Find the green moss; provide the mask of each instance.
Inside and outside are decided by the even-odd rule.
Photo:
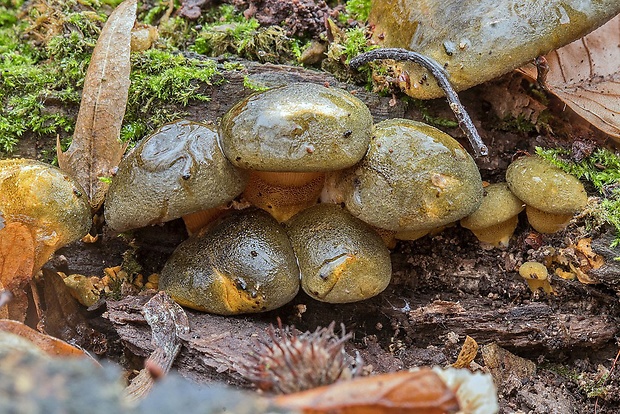
[[[607,382],[609,378],[609,372],[604,368],[594,373],[581,372],[569,366],[558,364],[544,364],[544,368],[574,383],[581,393],[585,394],[587,398],[604,397],[608,391],[607,386]]]
[[[50,136],[52,141],[58,133],[65,144],[73,130],[85,74],[95,45],[106,16],[96,10],[73,11],[78,1],[61,2],[52,0],[47,3],[46,14],[35,8],[26,11],[28,18],[18,19],[17,9],[12,10],[0,5],[0,42],[2,81],[0,85],[0,98],[2,105],[0,112],[0,152],[11,153],[22,135]],[[218,73],[214,61],[189,59],[179,53],[152,49],[144,52],[132,54],[131,84],[127,111],[121,133],[121,139],[128,141],[136,141],[166,122],[176,119],[185,115],[178,108],[186,106],[192,101],[204,101],[210,99],[203,91],[205,84],[210,84]],[[101,2],[80,0],[80,10],[86,6],[101,7]],[[42,18],[55,30],[32,25]],[[181,23],[171,19],[167,22],[178,29]]]
[[[367,29],[364,27],[356,27],[337,32],[339,34],[330,45],[327,55],[330,59],[339,60],[344,57],[347,63],[353,58],[362,53],[376,48],[378,46],[370,44],[368,40]]]
[[[189,47],[192,51],[208,56],[235,55],[245,58],[262,62],[279,63],[294,63],[300,50],[298,41],[288,37],[285,30],[279,26],[260,27],[259,22],[253,18],[247,19],[232,6],[228,5],[221,5],[205,19],[213,23],[205,23],[201,31],[197,33],[194,44]]]
[[[435,116],[431,114],[426,102],[422,100],[405,97],[404,99],[420,111],[421,118],[426,123],[437,127],[452,128],[458,127],[458,122],[454,120]]]
[[[223,68],[228,71],[239,71],[244,69],[245,67],[242,63],[238,62],[237,62],[228,61],[223,63]]]
[[[244,87],[253,91],[260,92],[266,91],[270,88],[260,83],[253,81],[248,75],[244,76],[243,85]]]
[[[371,0],[348,0],[345,6],[346,13],[342,15],[344,20],[352,19],[364,22],[368,20],[368,18],[371,8]]]
[[[132,55],[131,83],[127,108],[121,135],[121,139],[134,142],[153,131],[163,124],[179,118],[185,115],[176,108],[186,106],[192,101],[207,101],[211,98],[204,92],[204,86],[217,83],[223,80],[219,75],[216,64],[213,60],[201,60],[187,58],[181,54],[154,49],[150,49],[142,53]]]
[[[0,152],[11,152],[21,136],[28,131],[37,135],[46,135],[72,132],[74,122],[73,115],[64,111],[79,103],[80,97],[79,90],[103,19],[96,13],[61,12],[69,5],[49,2],[50,9],[45,16],[37,9],[30,9],[27,18],[21,18],[4,27],[0,27],[0,51],[3,57],[0,61],[3,82],[0,87],[0,98],[2,105],[0,112]],[[49,27],[57,27],[58,34],[52,35],[53,29],[33,25],[32,19],[43,19],[49,23]],[[3,9],[4,21],[8,21],[8,9]],[[40,42],[43,38],[48,42]]]
[[[603,148],[596,149],[591,155],[579,161],[573,161],[570,157],[570,151],[563,149],[544,149],[537,147],[535,152],[563,170],[581,179],[587,180],[597,189],[602,198],[600,211],[595,212],[599,220],[614,227],[616,231],[616,237],[612,244],[612,247],[620,246],[620,156],[610,150]]]
[[[359,71],[353,71],[349,68],[348,63],[351,59],[364,52],[377,48],[379,46],[369,43],[369,33],[367,27],[357,27],[341,30],[332,20],[328,20],[328,30],[333,38],[333,41],[328,45],[327,58],[322,63],[322,69],[330,72],[341,81],[357,83],[365,83],[370,90],[372,83],[372,71],[377,65],[373,63],[363,66]]]

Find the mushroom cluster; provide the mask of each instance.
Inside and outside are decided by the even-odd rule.
[[[485,187],[483,200],[478,209],[470,215],[460,220],[461,226],[470,229],[483,244],[495,247],[506,247],[518,223],[518,215],[525,209],[529,225],[536,231],[547,234],[555,233],[565,228],[576,213],[584,209],[588,200],[583,184],[576,178],[560,169],[541,157],[535,155],[521,157],[511,163],[506,172],[506,182],[491,184]]]
[[[357,301],[377,295],[388,286],[391,275],[389,240],[414,239],[467,217],[476,226],[475,212],[487,199],[475,161],[454,138],[426,124],[403,119],[393,119],[374,124],[368,108],[358,98],[344,90],[316,84],[298,83],[252,95],[233,106],[223,117],[218,129],[186,120],[170,124],[143,140],[121,163],[111,185],[105,205],[106,221],[117,232],[184,217],[192,236],[178,247],[160,273],[160,287],[184,306],[224,315],[272,310],[291,300],[301,287],[311,298],[336,304]],[[513,195],[503,204],[521,212],[522,202]],[[489,226],[506,220],[499,214]],[[205,220],[199,224],[192,220],[199,215]]]

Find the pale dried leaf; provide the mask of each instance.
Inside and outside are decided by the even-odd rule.
[[[83,351],[61,340],[39,332],[17,321],[7,320],[0,319],[0,331],[9,332],[20,336],[30,341],[47,354],[56,357],[85,357],[90,356]]]
[[[101,177],[109,177],[113,169],[118,166],[126,147],[119,139],[121,126],[126,107],[129,87],[131,30],[136,19],[137,0],[126,0],[118,6],[110,16],[102,30],[92,55],[91,61],[85,78],[81,104],[77,119],[72,143],[67,151],[63,153],[59,145],[57,149],[59,165],[61,169],[74,176],[86,191],[92,208],[96,209],[103,203],[108,184],[100,180]]]
[[[341,381],[334,384],[296,393],[278,396],[273,399],[279,405],[300,410],[303,413],[311,414],[332,413],[374,413],[379,414],[396,413],[426,413],[430,414],[451,413],[458,411],[459,405],[456,396],[439,375],[428,368],[423,368],[413,372],[404,371],[374,376],[362,377],[347,381]]]
[[[548,89],[574,111],[597,128],[618,140],[620,135],[620,14],[595,31],[572,43],[550,53],[546,57],[549,67],[546,83]],[[536,70],[532,64],[520,69],[532,78],[536,79]]]
[[[468,368],[475,358],[477,354],[478,350],[478,345],[476,341],[470,336],[466,336],[465,341],[456,361],[451,365],[455,368]]]

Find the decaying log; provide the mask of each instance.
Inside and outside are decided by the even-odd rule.
[[[409,325],[405,329],[412,335],[427,339],[441,336],[453,331],[460,336],[469,335],[482,344],[495,342],[500,346],[527,353],[543,352],[551,355],[573,350],[596,349],[607,345],[618,333],[618,320],[614,317],[603,315],[580,315],[573,313],[559,312],[548,304],[539,302],[533,302],[521,305],[504,304],[499,308],[490,307],[490,301],[482,298],[474,303],[469,299],[462,302],[436,301],[408,312]]]
[[[245,355],[255,350],[257,335],[264,335],[269,324],[249,317],[227,317],[186,310],[191,325],[189,333],[179,335],[183,343],[183,347],[174,367],[185,376],[204,382],[224,378],[231,383],[249,385],[239,373],[239,366]],[[124,344],[130,351],[139,356],[148,356],[154,349],[151,340],[151,332],[141,312],[142,307],[150,298],[149,294],[139,296],[129,296],[117,302],[108,302],[107,318],[111,321]]]
[[[408,308],[397,308],[389,304],[398,298],[389,293],[384,297],[360,303],[339,306],[338,313],[325,308],[333,306],[307,300],[308,311],[308,324],[326,326],[332,319],[349,325],[346,330],[361,337],[369,333],[359,320],[370,314],[381,314],[399,323],[399,328],[408,338],[408,351],[422,350],[429,347],[435,350],[426,357],[421,356],[417,363],[429,365],[438,364],[436,353],[442,354],[448,335],[460,337],[471,336],[480,344],[496,343],[521,355],[534,358],[541,353],[552,359],[565,357],[569,352],[590,351],[612,344],[619,330],[617,317],[595,314],[581,315],[559,311],[546,303],[532,302],[519,305],[503,304],[499,307],[493,305],[492,300],[485,298],[474,300],[465,297],[462,301],[433,300],[430,296],[421,296],[408,302]],[[269,322],[260,316],[226,317],[189,311],[190,333],[181,336],[183,347],[174,367],[182,374],[201,382],[217,380],[244,386],[249,385],[238,372],[246,355],[256,351],[256,337],[265,337]],[[129,296],[118,302],[108,302],[107,316],[127,348],[137,355],[146,356],[153,350],[150,331],[139,311],[150,296]],[[388,345],[369,348],[361,344],[355,345],[364,348],[362,355],[373,361],[391,361],[373,367],[375,373],[395,370],[393,349]],[[281,311],[282,319],[290,318],[291,306]],[[402,364],[398,369],[408,368],[407,364]]]
[[[210,101],[190,106],[185,110],[189,113],[188,117],[193,120],[215,120],[221,116],[237,102],[255,92],[245,86],[249,83],[263,87],[274,87],[283,86],[297,82],[307,82],[328,85],[345,89],[354,94],[368,106],[376,122],[389,118],[403,117],[405,110],[405,104],[400,100],[392,100],[368,91],[362,87],[340,82],[329,73],[294,66],[267,64],[263,64],[247,61],[241,61],[244,68],[240,70],[226,70],[220,66],[222,82],[214,81],[212,85],[205,85],[204,93],[211,97]]]

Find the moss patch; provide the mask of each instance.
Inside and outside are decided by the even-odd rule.
[[[595,210],[594,214],[599,221],[613,226],[617,232],[611,247],[620,246],[620,156],[608,149],[602,148],[597,149],[588,156],[579,161],[572,160],[570,151],[563,149],[544,149],[537,147],[535,152],[563,170],[579,178],[589,181],[599,193],[601,197],[600,209]]]
[[[131,83],[127,109],[121,134],[122,140],[134,142],[153,131],[163,124],[182,117],[184,113],[178,109],[187,106],[190,101],[207,101],[211,98],[203,92],[204,85],[209,85],[222,80],[217,69],[214,61],[188,58],[177,52],[172,52],[153,49],[141,53],[132,55],[132,62]]]
[[[0,88],[0,152],[10,154],[23,134],[32,134],[36,137],[48,137],[52,141],[57,133],[61,135],[63,144],[68,145],[68,137],[72,134],[84,79],[91,55],[102,27],[112,6],[120,1],[103,2],[83,1],[79,3],[54,1],[28,3],[28,8],[20,10],[21,2],[0,3],[0,69],[3,73]],[[211,84],[217,72],[214,61],[187,58],[171,48],[166,50],[154,49],[132,54],[132,68],[128,107],[121,135],[123,140],[136,141],[163,124],[184,115],[178,110],[193,100],[204,101],[210,98],[200,91],[205,84]],[[161,47],[167,47],[168,39],[163,40]]]

